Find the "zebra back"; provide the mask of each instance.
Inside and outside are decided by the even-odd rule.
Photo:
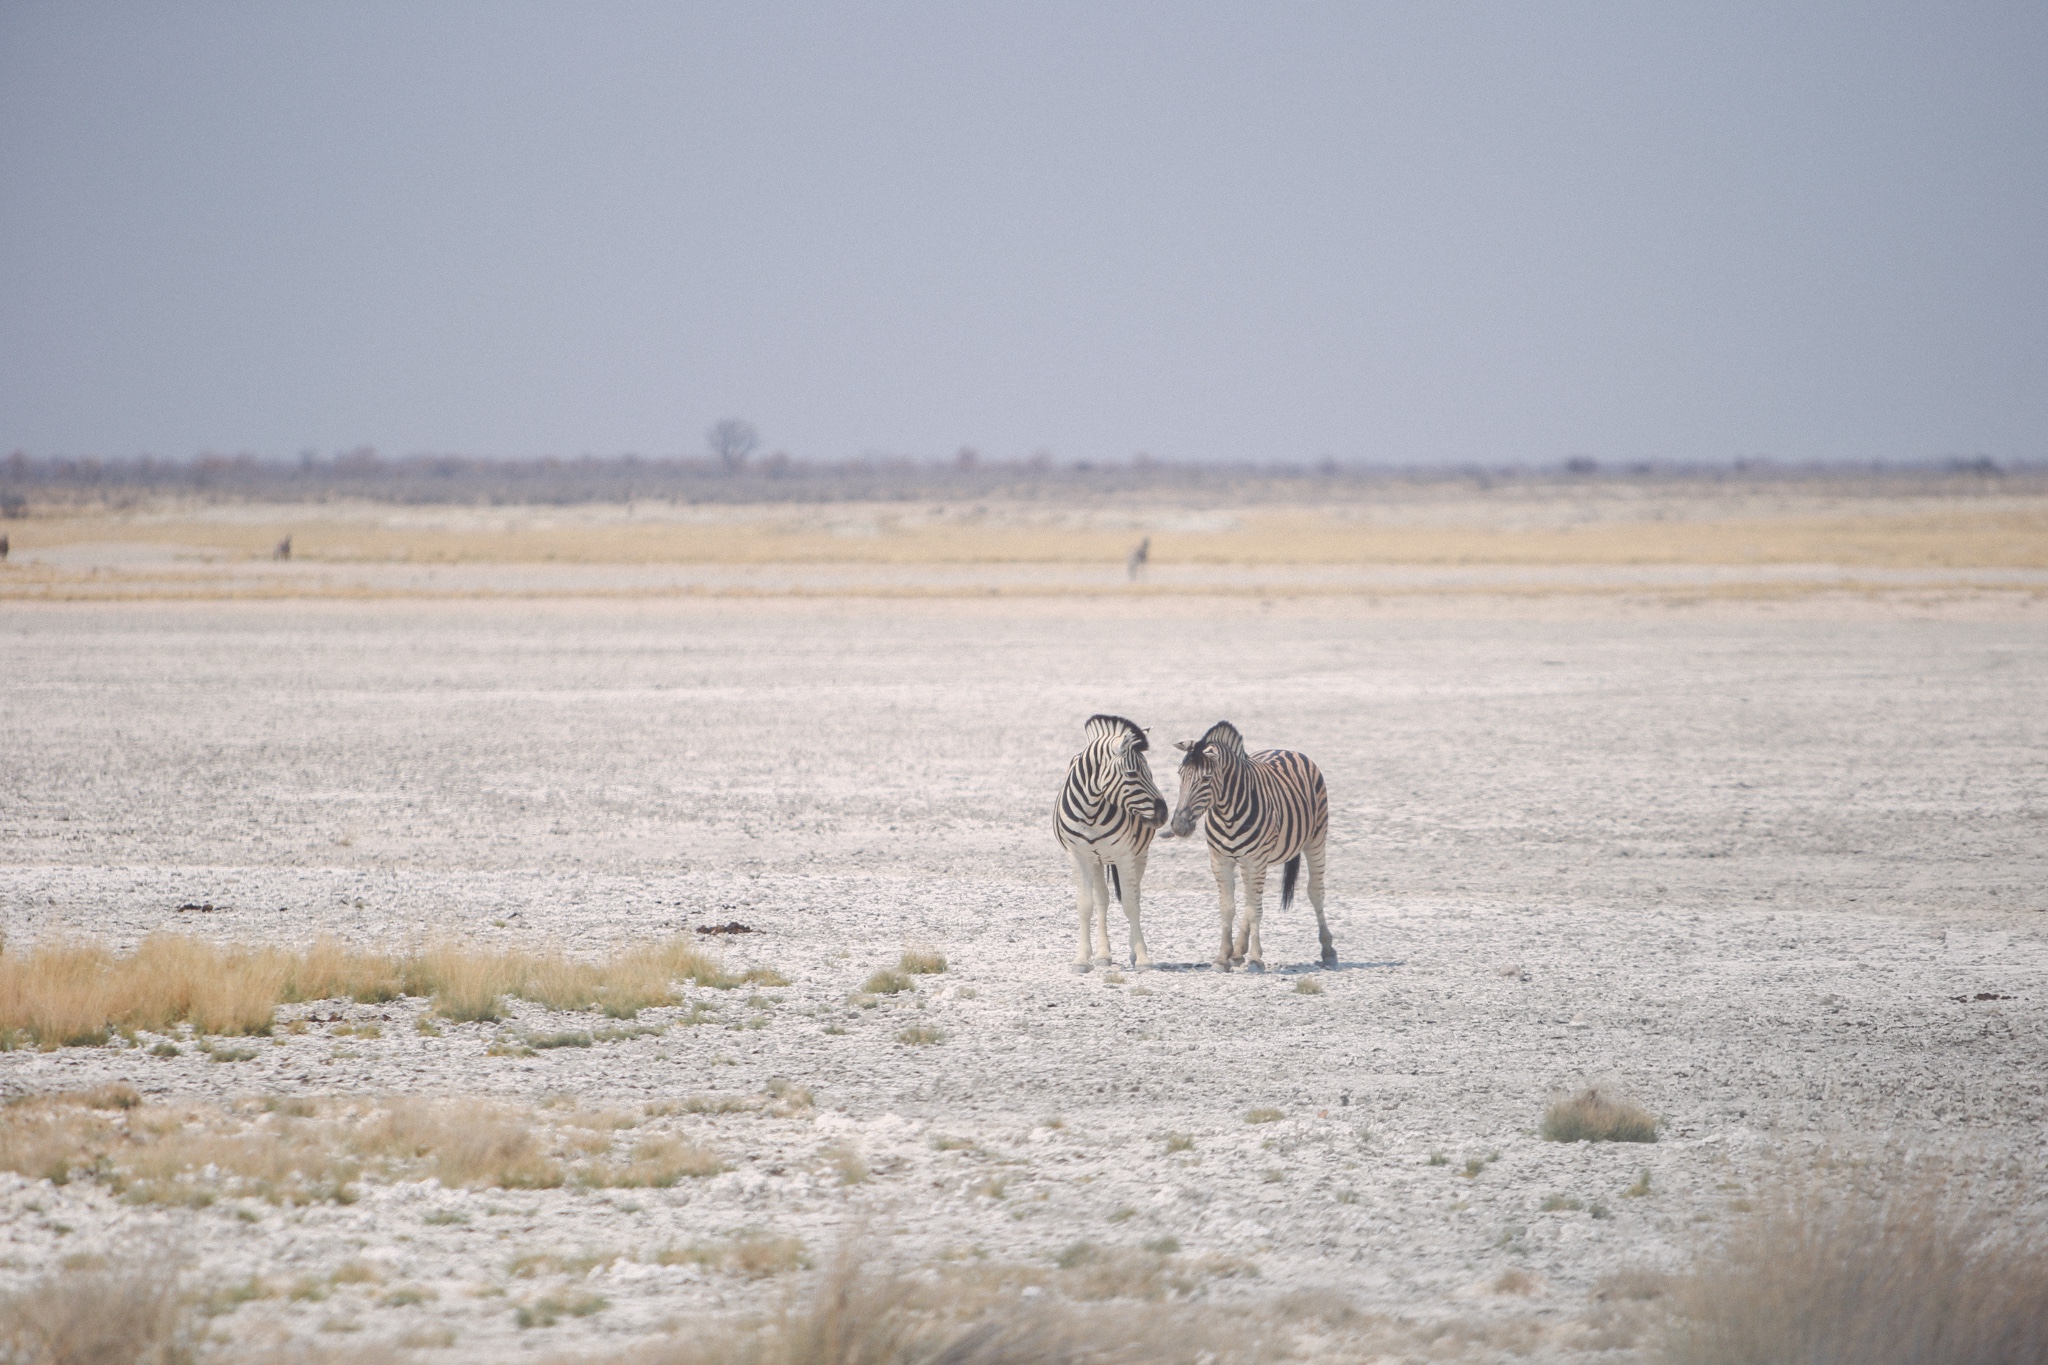
[[[1219,722],[1201,739],[1185,745],[1183,802],[1206,805],[1205,832],[1211,849],[1237,860],[1265,865],[1284,862],[1326,841],[1329,819],[1327,790],[1319,768],[1306,755],[1290,750],[1269,750],[1246,754],[1240,733],[1229,722]]]

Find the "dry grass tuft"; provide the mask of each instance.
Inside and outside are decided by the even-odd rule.
[[[629,1162],[621,1163],[599,1160],[579,1174],[579,1182],[587,1186],[603,1188],[670,1188],[685,1179],[716,1175],[729,1168],[714,1152],[676,1137],[664,1135],[646,1138],[634,1145]]]
[[[942,974],[948,970],[947,960],[943,955],[935,951],[912,949],[902,953],[898,965],[903,972],[914,975]]]
[[[387,1113],[353,1144],[361,1155],[403,1165],[426,1164],[443,1185],[530,1189],[559,1187],[565,1179],[561,1165],[544,1153],[532,1124],[507,1109],[481,1101],[404,1101],[395,1102]]]
[[[1245,1118],[1245,1123],[1255,1125],[1281,1121],[1285,1117],[1284,1112],[1276,1108],[1260,1107],[1247,1111]]]
[[[1494,1294],[1526,1296],[1535,1293],[1540,1286],[1538,1279],[1518,1268],[1511,1268],[1499,1275],[1490,1287]]]
[[[11,1365],[186,1365],[195,1358],[199,1333],[184,1307],[178,1275],[172,1270],[136,1267],[66,1271],[41,1280],[16,1293],[0,1296],[0,1359]]]
[[[823,1148],[820,1154],[830,1168],[836,1172],[842,1185],[852,1185],[864,1183],[870,1179],[870,1169],[858,1149],[849,1143],[837,1142]]]
[[[943,1030],[937,1026],[928,1024],[914,1024],[898,1032],[895,1039],[898,1043],[906,1045],[930,1045],[944,1042],[946,1036]]]
[[[1878,1195],[1801,1192],[1754,1218],[1716,1257],[1679,1285],[1673,1296],[1678,1314],[1666,1352],[1673,1365],[1770,1365],[1793,1360],[1805,1365],[2018,1365],[2048,1360],[2048,1228],[2003,1226],[1964,1205],[1939,1183],[1911,1179]]]
[[[1298,981],[1295,987],[1295,993],[1305,995],[1319,995],[1325,992],[1321,983],[1312,978],[1304,977]]]
[[[906,972],[893,968],[884,968],[876,971],[860,986],[860,992],[869,995],[895,994],[913,989],[914,983]]]
[[[0,957],[0,1030],[19,1031],[41,1048],[103,1044],[116,1028],[162,1029],[187,1021],[203,1034],[268,1033],[289,976],[289,955],[274,949],[225,949],[188,937],[159,934],[146,939],[133,953],[121,957],[96,944],[53,943]]]
[[[438,1180],[448,1187],[542,1189],[572,1183],[587,1187],[664,1187],[726,1169],[716,1154],[675,1134],[647,1132],[621,1157],[611,1155],[620,1131],[640,1126],[640,1115],[625,1112],[535,1111],[474,1099],[367,1101],[238,1101],[220,1105],[190,1103],[120,1107],[124,1096],[106,1090],[22,1099],[0,1107],[0,1169],[60,1184],[88,1178],[133,1203],[203,1208],[225,1198],[253,1198],[281,1205],[354,1202],[358,1180]],[[803,1113],[797,1102],[794,1091],[776,1112]]]
[[[749,979],[764,984],[787,984],[770,969],[757,968],[743,977],[726,972],[717,959],[679,936],[596,961],[572,958],[560,951],[489,951],[451,942],[436,943],[405,957],[362,951],[323,937],[302,953],[267,947],[222,946],[184,935],[155,934],[126,956],[97,944],[58,941],[0,956],[0,1040],[23,1038],[41,1048],[102,1044],[116,1030],[162,1031],[187,1023],[199,1034],[229,1036],[271,1033],[280,1004],[342,997],[370,1003],[407,995],[432,996],[437,1014],[459,1022],[502,1019],[504,998],[515,995],[555,1009],[600,1011],[614,1018],[631,1018],[647,1007],[677,1004],[676,981],[727,990]]]
[[[1193,1306],[1120,1302],[1098,1306],[1051,1295],[1024,1297],[1019,1290],[1043,1286],[1043,1276],[1015,1267],[957,1270],[936,1275],[896,1276],[866,1270],[847,1252],[826,1275],[813,1296],[760,1326],[738,1324],[721,1331],[688,1333],[614,1359],[612,1365],[960,1365],[1062,1365],[1069,1362],[1098,1362],[1102,1365],[1155,1365],[1198,1360],[1208,1365],[1251,1365],[1283,1355],[1268,1344],[1268,1325]]]
[[[1553,1102],[1546,1111],[1541,1126],[1541,1136],[1547,1140],[1565,1142],[1590,1141],[1653,1142],[1657,1140],[1658,1121],[1649,1112],[1630,1102],[1612,1099],[1595,1088],[1587,1088],[1568,1098]]]

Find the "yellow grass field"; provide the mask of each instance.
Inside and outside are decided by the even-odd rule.
[[[10,525],[17,568],[40,552],[114,549],[217,561],[264,560],[281,537],[291,535],[294,560],[328,563],[498,564],[1120,564],[1140,537],[1149,537],[1153,565],[1827,565],[1889,569],[2048,568],[2048,497],[1895,508],[1882,499],[1846,500],[1839,509],[1780,515],[1719,515],[1713,506],[1645,517],[1624,508],[1506,519],[1481,506],[1434,508],[1430,516],[1388,515],[1368,506],[1120,513],[1109,516],[1012,507],[963,511],[897,507],[670,509],[629,513],[620,508],[443,510],[287,506],[33,519]]]

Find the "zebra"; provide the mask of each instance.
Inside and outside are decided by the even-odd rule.
[[[1266,869],[1284,862],[1281,895],[1282,911],[1290,907],[1302,860],[1308,862],[1308,895],[1317,917],[1323,966],[1335,966],[1337,957],[1324,909],[1324,862],[1329,819],[1327,793],[1319,768],[1303,754],[1272,749],[1247,756],[1240,732],[1228,721],[1220,721],[1198,740],[1176,743],[1185,754],[1180,769],[1180,802],[1167,837],[1191,837],[1197,820],[1204,819],[1212,869],[1218,883],[1222,942],[1213,967],[1224,972],[1240,961],[1251,971],[1264,971],[1260,926]],[[1248,907],[1233,941],[1235,876],[1242,871]]]
[[[1139,890],[1153,836],[1168,817],[1168,805],[1153,780],[1145,754],[1148,746],[1145,730],[1123,717],[1097,713],[1084,724],[1088,742],[1070,762],[1055,808],[1055,835],[1073,861],[1079,920],[1079,946],[1072,970],[1085,973],[1093,965],[1111,963],[1107,915],[1112,894],[1121,905],[1128,922],[1132,965],[1143,970],[1153,965],[1140,928]]]

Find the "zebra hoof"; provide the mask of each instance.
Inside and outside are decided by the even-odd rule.
[[[1339,959],[1335,949],[1325,949],[1320,960],[1324,968],[1335,968],[1338,964]]]
[[[1077,974],[1087,974],[1091,969],[1091,964],[1086,961],[1076,961],[1070,964],[1070,971]]]
[[[1247,973],[1256,974],[1262,974],[1265,970],[1263,962],[1256,959],[1249,959],[1244,964],[1244,969]]]
[[[1093,959],[1093,966],[1106,967],[1114,967],[1114,959],[1108,956],[1099,956]]]
[[[1219,972],[1228,973],[1232,968],[1229,960],[1220,958],[1212,962],[1212,970]]]

